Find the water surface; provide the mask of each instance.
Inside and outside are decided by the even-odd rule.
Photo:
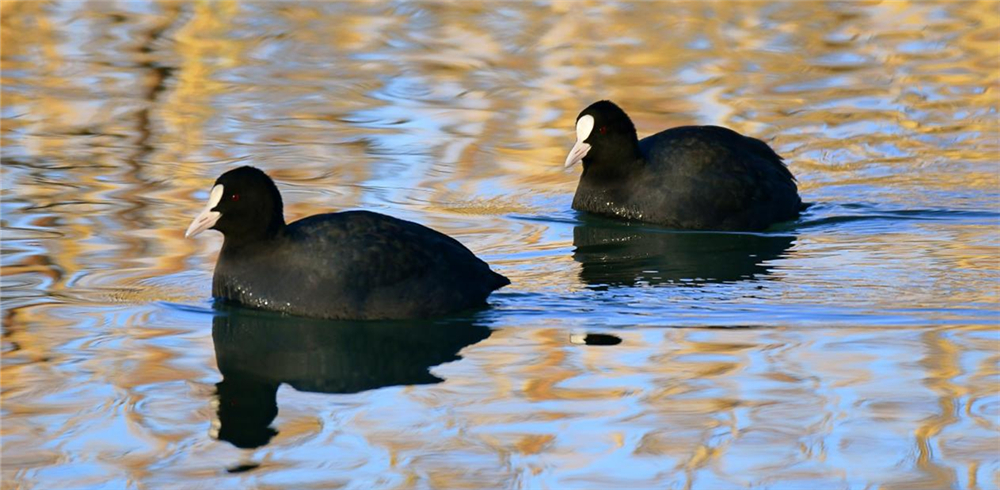
[[[4,488],[525,488],[807,488],[994,489],[1000,487],[1000,307],[1000,98],[1000,13],[995,2],[744,3],[586,2],[20,2],[2,4],[2,463]],[[212,308],[210,278],[222,237],[210,232],[188,241],[182,235],[218,174],[240,163],[257,165],[279,181],[289,221],[323,211],[363,208],[425,223],[457,238],[514,282],[490,298],[490,309],[430,322],[331,323]],[[719,124],[765,140],[786,158],[810,207],[800,220],[763,233],[686,233],[586,217],[569,210],[578,174],[561,168],[579,110],[605,97],[627,109],[642,136],[678,124]]]

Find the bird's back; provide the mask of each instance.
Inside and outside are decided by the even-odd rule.
[[[225,257],[225,249],[215,270],[221,296],[237,296],[252,303],[271,301],[270,308],[304,316],[365,319],[429,317],[481,305],[492,291],[508,284],[509,280],[493,271],[459,242],[441,233],[418,224],[367,211],[351,211],[311,216],[288,225],[277,245],[264,250],[248,251],[237,257]],[[257,298],[247,298],[246,292],[234,291],[232,285],[242,284],[246,290],[251,282]]]
[[[639,148],[645,162],[643,176],[633,182],[634,186],[629,192],[638,208],[649,209],[648,220],[680,228],[759,230],[778,222],[796,218],[801,204],[794,178],[778,154],[765,143],[718,126],[685,126],[669,129],[643,139],[639,142]]]

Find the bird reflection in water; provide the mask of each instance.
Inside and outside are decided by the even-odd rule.
[[[212,436],[241,448],[255,448],[266,444],[279,432],[270,426],[278,412],[276,395],[280,384],[287,383],[298,391],[343,394],[360,392],[388,386],[434,384],[444,381],[429,372],[431,367],[460,359],[459,350],[488,338],[492,330],[469,320],[450,319],[433,321],[341,322],[282,316],[278,314],[223,306],[216,307],[221,312],[213,319],[213,339],[218,367],[224,379],[217,384],[217,418],[213,423]]]
[[[574,227],[574,259],[582,265],[580,276],[582,281],[594,288],[601,289],[613,286],[676,284],[698,285],[712,283],[744,281],[769,273],[771,269],[770,261],[783,257],[795,242],[795,236],[789,233],[777,234],[675,231],[646,225],[626,224],[587,217],[587,221]]]

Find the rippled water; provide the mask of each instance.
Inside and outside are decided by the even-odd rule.
[[[997,2],[671,3],[53,2],[2,3],[2,464],[4,489],[147,488],[818,488],[1000,488],[1000,123],[1000,11]],[[455,236],[514,282],[491,297],[491,309],[445,320],[410,323],[325,323],[211,308],[209,282],[221,238],[212,232],[188,241],[182,235],[217,175],[236,164],[258,165],[279,180],[289,220],[332,209],[365,208],[424,223]],[[795,223],[761,234],[683,233],[580,216],[569,209],[578,174],[561,169],[579,109],[600,98],[612,98],[631,114],[641,135],[683,124],[721,124],[767,141],[787,159],[811,208]]]

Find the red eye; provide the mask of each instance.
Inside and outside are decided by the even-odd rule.
[[[606,134],[607,130],[607,127],[605,126],[603,126],[599,128],[599,133],[602,134]]]
[[[235,201],[239,201],[240,196],[238,195],[240,194],[232,194],[231,196],[231,200],[235,202]]]

